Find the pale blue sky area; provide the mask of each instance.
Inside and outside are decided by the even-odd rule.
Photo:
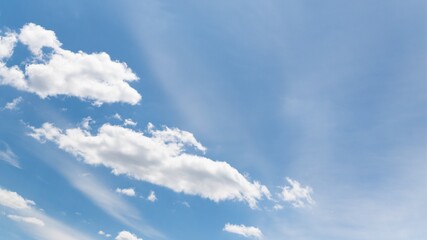
[[[128,84],[143,97],[135,106],[123,100],[97,106],[91,102],[66,93],[41,99],[36,93],[4,83],[6,78],[0,71],[0,188],[17,194],[36,203],[28,213],[6,205],[0,191],[0,239],[53,239],[45,236],[51,231],[78,232],[90,239],[134,240],[118,237],[119,232],[127,231],[145,240],[163,239],[180,240],[258,239],[271,240],[313,240],[356,239],[423,240],[427,235],[427,212],[425,206],[427,197],[427,2],[422,0],[392,1],[260,1],[256,0],[180,1],[147,0],[139,1],[41,1],[20,0],[0,2],[0,22],[1,36],[10,31],[18,33],[25,24],[32,23],[53,31],[64,49],[87,54],[105,52],[115,61],[124,62],[140,79]],[[249,200],[230,197],[217,201],[202,195],[216,190],[215,179],[225,185],[221,189],[226,192],[236,186],[228,184],[229,176],[208,166],[205,173],[197,176],[198,167],[190,177],[204,186],[199,191],[186,185],[180,193],[171,185],[180,182],[187,168],[178,173],[168,168],[165,181],[137,179],[165,174],[162,169],[136,176],[112,174],[114,168],[103,163],[87,164],[91,157],[59,146],[59,139],[39,141],[28,135],[47,121],[63,131],[72,128],[85,129],[82,120],[90,115],[92,120],[86,133],[95,135],[104,123],[148,135],[147,123],[190,132],[208,150],[204,154],[195,147],[184,151],[200,156],[196,161],[224,161],[252,185],[256,181],[268,188],[271,195],[261,193],[254,208]],[[30,52],[21,39],[5,64],[22,68],[40,60],[29,60]],[[263,235],[235,233],[226,229],[226,223],[256,227]],[[291,195],[306,202],[303,206],[296,206],[296,200],[286,198],[283,186],[293,187],[287,177],[301,184],[302,189],[291,188]],[[25,222],[12,216],[41,218],[45,226]],[[117,193],[116,188],[134,188],[135,197]],[[129,160],[119,155],[102,155],[121,164]],[[123,140],[113,151],[126,151],[128,142]],[[142,162],[133,164],[131,170],[147,166]],[[152,191],[156,194],[156,201],[146,199]],[[125,119],[132,119],[137,125],[125,124]],[[16,106],[6,105],[19,97]],[[111,237],[99,234],[100,229]],[[190,169],[199,162],[192,162]]]

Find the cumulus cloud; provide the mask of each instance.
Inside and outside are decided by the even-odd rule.
[[[37,218],[33,217],[26,217],[14,215],[8,215],[7,217],[12,220],[17,222],[21,222],[31,224],[42,227],[46,226],[45,225],[45,223],[41,220]]]
[[[236,225],[228,223],[224,225],[223,231],[236,234],[249,238],[250,237],[260,239],[263,235],[260,229],[256,227],[250,226],[240,225]]]
[[[16,109],[18,104],[22,102],[23,98],[21,97],[19,97],[14,99],[10,102],[6,103],[6,104],[4,108],[5,109],[10,110],[14,110]]]
[[[22,209],[29,209],[32,205],[36,205],[33,201],[25,199],[17,193],[4,189],[0,188],[0,205],[13,209],[21,210]]]
[[[136,195],[136,194],[133,188],[122,189],[118,188],[117,187],[116,192],[124,195],[130,196],[132,197]]]
[[[7,32],[4,36],[0,36],[0,60],[2,60],[4,58],[9,58],[13,53],[13,51],[17,42],[17,37],[16,33],[12,32]]]
[[[255,181],[251,182],[234,168],[225,162],[215,161],[205,157],[185,152],[190,147],[202,151],[207,150],[194,137],[191,133],[177,129],[164,128],[160,130],[155,129],[153,125],[148,125],[148,135],[131,129],[120,126],[105,124],[99,128],[97,134],[93,135],[87,131],[77,128],[62,130],[49,123],[45,123],[39,128],[31,127],[32,131],[29,135],[42,142],[48,140],[55,143],[62,149],[80,158],[86,163],[92,165],[102,165],[111,169],[115,175],[125,174],[133,178],[169,188],[177,192],[181,192],[192,195],[197,195],[215,201],[232,200],[245,201],[254,209],[258,201],[264,197],[271,197],[267,187]]]
[[[138,238],[136,235],[131,233],[127,231],[122,231],[116,236],[115,240],[142,240],[142,238]]]
[[[90,100],[96,105],[100,105],[104,103],[125,102],[133,105],[140,101],[141,97],[139,93],[127,83],[138,80],[138,78],[128,66],[124,63],[111,60],[110,56],[105,52],[89,54],[81,51],[74,52],[61,48],[61,44],[53,31],[47,30],[42,27],[32,23],[23,26],[19,34],[9,33],[2,37],[0,41],[0,85],[8,85],[17,89],[37,94],[41,98],[60,95],[71,96],[79,98],[83,100]],[[1,59],[10,57],[17,40],[28,47],[33,56],[23,70],[17,66],[8,67]],[[48,53],[45,49],[51,50]]]
[[[157,198],[154,191],[151,191],[148,197],[147,198],[149,201],[154,202],[158,199]]]
[[[294,207],[299,208],[304,207],[308,205],[312,205],[315,203],[311,196],[311,194],[313,191],[311,187],[307,186],[303,187],[298,181],[287,178],[289,177],[286,178],[290,186],[286,186],[282,188],[282,192],[279,194],[282,200],[286,202],[290,202]]]
[[[21,168],[19,163],[18,158],[16,155],[9,146],[9,145],[2,141],[0,141],[0,160],[3,161],[4,161],[13,166],[17,168]]]

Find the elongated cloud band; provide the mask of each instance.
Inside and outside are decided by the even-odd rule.
[[[202,152],[206,150],[194,137],[191,133],[177,129],[165,128],[161,130],[156,130],[153,125],[149,124],[148,135],[125,127],[106,124],[100,127],[96,135],[93,135],[84,129],[78,128],[67,129],[63,131],[49,123],[45,123],[39,128],[32,127],[31,136],[41,141],[48,140],[54,142],[62,149],[78,157],[82,158],[85,163],[92,165],[102,165],[112,169],[113,174],[125,174],[139,180],[166,187],[175,191],[193,195],[197,195],[215,201],[231,200],[246,201],[252,208],[256,207],[258,201],[264,197],[271,197],[267,187],[257,182],[251,182],[234,168],[225,162],[215,161],[205,157],[186,152],[188,147],[192,147]]]

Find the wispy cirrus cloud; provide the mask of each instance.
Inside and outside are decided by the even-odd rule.
[[[0,160],[5,162],[17,168],[21,168],[17,155],[14,153],[8,144],[0,140]]]
[[[0,189],[0,205],[5,207],[5,211],[10,214],[6,216],[11,220],[17,222],[19,225],[28,235],[37,239],[46,240],[58,240],[56,239],[69,240],[78,239],[85,240],[89,240],[93,239],[84,233],[69,226],[56,219],[52,218],[43,211],[36,209],[34,201],[26,199],[16,192],[1,188]]]

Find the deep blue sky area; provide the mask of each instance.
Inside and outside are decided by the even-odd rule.
[[[0,239],[66,240],[70,239],[161,240],[223,240],[253,239],[276,240],[407,240],[423,240],[427,235],[427,102],[427,2],[423,0],[355,1],[261,1],[257,0],[179,1],[147,0],[138,1],[17,0],[0,2]]]

